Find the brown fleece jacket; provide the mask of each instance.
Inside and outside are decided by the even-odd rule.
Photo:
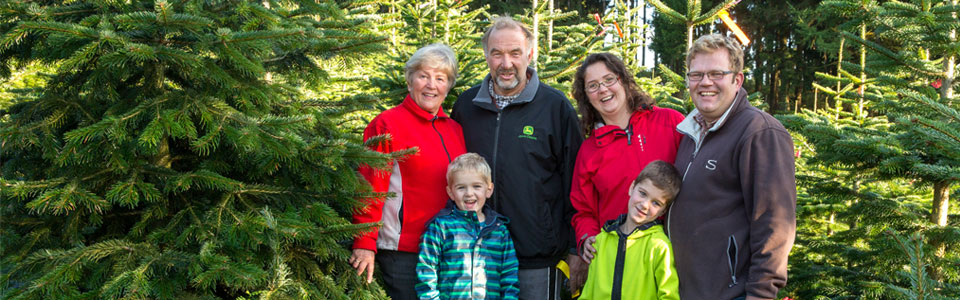
[[[711,299],[731,299],[746,295],[773,299],[779,290],[785,286],[787,278],[787,259],[795,238],[796,222],[796,191],[793,140],[781,123],[768,114],[750,105],[745,90],[741,88],[733,104],[701,141],[697,141],[700,127],[692,118],[700,112],[693,111],[676,128],[686,136],[681,142],[675,164],[684,177],[681,189],[668,214],[667,231],[675,251],[674,255],[680,281],[680,295],[684,300]]]

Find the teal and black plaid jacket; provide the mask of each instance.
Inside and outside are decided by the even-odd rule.
[[[485,222],[479,223],[475,212],[468,212],[457,209],[450,203],[447,208],[443,209],[428,226],[423,235],[420,245],[419,261],[416,269],[419,281],[415,287],[420,299],[516,299],[519,291],[517,284],[519,267],[513,242],[506,226],[508,219],[488,208],[484,207]]]

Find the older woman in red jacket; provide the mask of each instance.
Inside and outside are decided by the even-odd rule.
[[[361,167],[360,172],[371,184],[375,192],[392,192],[394,196],[378,199],[368,199],[369,203],[366,209],[354,215],[354,223],[366,223],[383,222],[381,227],[355,239],[352,254],[349,261],[361,276],[366,272],[366,282],[372,282],[375,260],[381,269],[387,293],[393,299],[417,299],[415,288],[417,281],[416,268],[420,239],[426,227],[426,223],[444,207],[448,198],[445,190],[447,166],[452,159],[466,152],[461,126],[442,111],[441,105],[455,82],[458,68],[454,52],[446,45],[432,44],[416,51],[406,63],[405,72],[409,93],[400,105],[385,111],[372,120],[364,132],[364,141],[375,136],[389,134],[392,139],[370,146],[374,150],[385,153],[416,147],[418,151],[402,160],[391,162],[392,169],[388,171],[378,171],[368,167]]]

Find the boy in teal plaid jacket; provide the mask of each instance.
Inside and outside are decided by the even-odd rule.
[[[485,200],[492,195],[493,187],[490,168],[482,157],[474,153],[467,153],[456,158],[450,165],[447,172],[447,192],[453,202],[440,212],[428,226],[422,237],[417,272],[419,283],[415,286],[420,299],[516,299],[519,291],[517,284],[518,266],[514,245],[506,226],[509,219],[484,206]]]

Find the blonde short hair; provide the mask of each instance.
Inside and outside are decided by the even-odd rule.
[[[732,71],[736,74],[740,73],[743,69],[744,59],[744,53],[740,43],[736,39],[718,34],[710,34],[699,37],[688,50],[686,58],[686,64],[688,69],[693,58],[698,54],[712,53],[712,52],[723,49],[727,50],[729,55],[729,63]]]
[[[475,153],[465,153],[455,158],[448,166],[446,176],[448,184],[450,184],[454,175],[459,172],[468,171],[473,171],[478,173],[488,182],[492,182],[491,169],[483,157]]]
[[[509,17],[504,16],[493,19],[491,25],[486,30],[482,37],[481,42],[485,54],[488,49],[488,42],[490,37],[494,31],[504,29],[518,29],[524,34],[526,46],[524,50],[527,50],[533,46],[533,35],[531,30],[527,28],[524,24]]]
[[[435,43],[418,49],[409,59],[406,63],[404,68],[406,84],[410,85],[412,81],[411,79],[414,73],[425,66],[438,69],[446,73],[450,83],[448,88],[452,89],[456,82],[458,68],[456,55],[452,49],[448,46],[440,43]]]

